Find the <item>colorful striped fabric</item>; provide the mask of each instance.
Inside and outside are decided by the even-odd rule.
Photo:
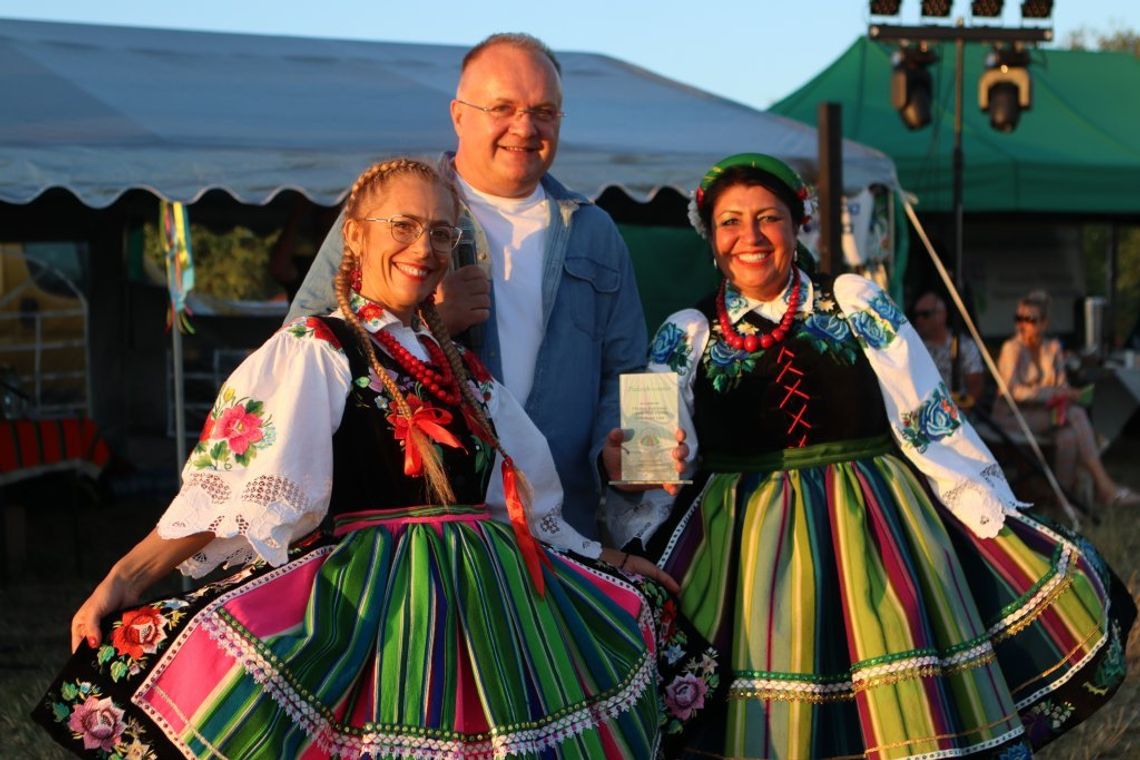
[[[96,477],[110,459],[110,451],[98,432],[93,420],[68,418],[62,419],[0,421],[0,485],[55,471],[72,469]]]
[[[977,753],[1019,758],[1078,721],[1102,703],[1123,678],[1121,638],[1135,613],[1127,600],[1110,610],[1110,573],[1089,544],[1022,513],[1010,515],[996,539],[979,539],[933,503],[909,466],[890,453],[785,470],[712,474],[668,542],[662,565],[682,583],[681,607],[699,631],[731,656],[731,684],[723,714],[691,748],[694,757],[789,758],[942,758]]]
[[[187,756],[250,757],[538,757],[554,748],[561,758],[652,757],[656,753],[660,719],[652,622],[643,597],[631,586],[550,550],[545,596],[536,596],[509,525],[473,517],[469,507],[418,522],[401,513],[394,528],[375,518],[345,517],[353,532],[221,594],[188,622],[131,698]]]

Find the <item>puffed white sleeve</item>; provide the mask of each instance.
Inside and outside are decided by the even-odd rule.
[[[709,338],[709,324],[707,318],[697,309],[686,309],[673,314],[664,321],[655,334],[649,350],[647,370],[653,372],[677,372],[680,393],[679,425],[685,433],[689,451],[682,478],[689,478],[694,472],[699,443],[692,418],[694,403],[693,385],[699,362]],[[675,498],[662,488],[645,492],[639,499],[616,502],[606,510],[605,518],[607,529],[615,544],[620,547],[635,539],[640,539],[644,545],[668,517],[672,510]]]
[[[564,519],[562,513],[563,491],[547,441],[512,394],[497,381],[491,380],[484,387],[489,388],[488,412],[494,424],[501,445],[530,483],[534,494],[527,520],[532,534],[541,541],[559,549],[571,551],[594,559],[600,556],[602,545],[583,536]],[[493,519],[510,523],[501,476],[503,459],[501,454],[497,454],[485,498],[486,503]]]
[[[347,358],[333,334],[322,321],[311,317],[294,320],[276,333],[237,368],[222,387],[182,473],[183,486],[157,524],[159,536],[172,539],[203,532],[214,533],[213,540],[179,567],[185,574],[200,577],[224,562],[227,567],[242,564],[259,556],[275,566],[286,563],[289,544],[317,527],[327,511],[332,485],[332,436],[340,422],[352,380]]]
[[[889,297],[871,281],[857,275],[842,275],[835,280],[834,294],[878,379],[893,434],[905,456],[926,476],[937,497],[955,517],[981,538],[995,537],[1003,524],[1005,511],[1028,505],[1015,498],[999,464],[954,403],[920,337]]]

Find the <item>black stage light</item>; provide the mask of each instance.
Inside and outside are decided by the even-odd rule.
[[[989,113],[991,127],[1002,132],[1011,132],[1018,126],[1021,112],[1031,109],[1032,101],[1031,80],[1028,70],[1029,56],[1026,50],[1015,48],[994,48],[987,56],[986,63],[987,69],[979,80],[979,107]]]
[[[1021,14],[1023,18],[1042,19],[1046,19],[1051,17],[1054,4],[1052,0],[1024,0],[1021,5]]]
[[[951,10],[952,0],[921,0],[921,15],[925,17],[949,17]]]
[[[971,13],[973,17],[993,18],[1001,16],[1003,8],[1004,0],[972,0],[971,5]]]
[[[928,67],[937,59],[933,52],[923,47],[899,47],[892,56],[891,98],[893,107],[898,111],[904,124],[911,130],[919,129],[930,123],[932,115],[933,83]]]
[[[887,16],[898,15],[902,0],[870,0],[870,11],[871,15],[880,16]]]

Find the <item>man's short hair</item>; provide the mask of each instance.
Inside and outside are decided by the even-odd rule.
[[[562,72],[560,64],[552,50],[538,38],[525,33],[496,33],[489,36],[470,49],[464,56],[461,66],[461,74],[467,70],[468,66],[486,50],[491,47],[499,45],[506,45],[530,52],[536,55],[543,55],[551,62],[560,78]]]

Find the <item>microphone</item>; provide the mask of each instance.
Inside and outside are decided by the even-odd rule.
[[[453,254],[453,262],[456,269],[469,265],[477,264],[476,247],[473,231],[465,227],[463,233]],[[484,333],[482,324],[477,324],[470,327],[455,338],[479,356],[483,346],[483,339]]]

